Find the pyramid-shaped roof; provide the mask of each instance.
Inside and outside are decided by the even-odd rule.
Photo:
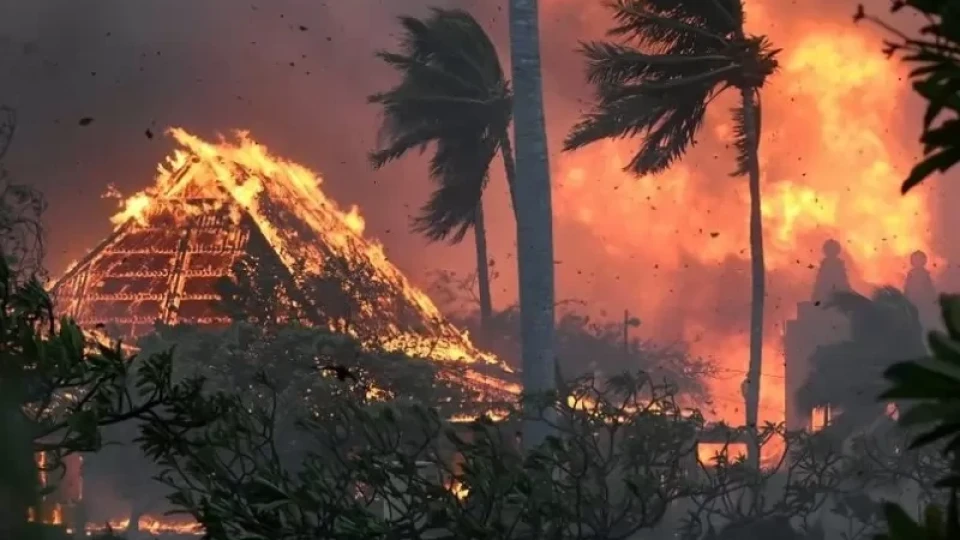
[[[338,286],[351,301],[346,317],[340,309],[323,323],[363,338],[376,334],[378,346],[442,360],[470,363],[470,378],[481,385],[517,389],[501,382],[510,370],[496,358],[476,349],[465,334],[446,321],[426,294],[414,287],[386,257],[381,244],[362,237],[363,221],[355,208],[345,213],[320,190],[321,179],[304,167],[275,157],[241,131],[237,143],[209,143],[176,128],[170,132],[182,147],[159,168],[156,185],[126,200],[124,208],[114,219],[116,230],[52,285],[51,292],[63,311],[84,326],[105,325],[115,337],[136,338],[152,331],[156,323],[223,326],[232,321],[221,305],[217,283],[233,275],[237,265],[251,261],[285,280],[294,317],[311,308],[324,313],[326,299],[306,282],[331,275],[331,261],[336,261]]]

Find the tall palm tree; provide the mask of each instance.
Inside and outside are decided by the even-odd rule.
[[[601,140],[643,136],[640,147],[625,169],[637,175],[655,174],[668,168],[692,146],[710,103],[726,89],[740,93],[741,103],[734,111],[737,161],[733,176],[748,175],[750,198],[750,235],[752,294],[749,367],[746,385],[746,425],[755,431],[757,424],[762,355],[765,270],[762,238],[760,176],[757,153],[760,133],[760,89],[777,68],[776,53],[766,37],[746,34],[743,0],[613,0],[612,7],[616,24],[607,34],[617,41],[585,43],[581,49],[588,62],[588,80],[595,88],[597,101],[593,109],[572,130],[565,142],[565,150],[573,150]],[[758,443],[754,440],[752,458],[756,463],[759,455]]]
[[[810,358],[811,371],[806,381],[797,392],[798,405],[803,408],[828,407],[832,413],[830,429],[842,436],[846,436],[872,423],[884,414],[886,403],[876,400],[887,384],[882,375],[893,363],[927,356],[923,327],[918,310],[902,292],[892,286],[879,289],[869,298],[853,293],[836,293],[827,306],[836,308],[850,320],[850,338],[840,342],[817,348]]]
[[[555,385],[554,326],[555,322],[554,285],[554,266],[550,172],[546,137],[541,75],[537,0],[509,0],[511,55],[514,89],[514,133],[516,145],[517,176],[522,179],[516,186],[515,205],[517,209],[517,241],[524,390],[529,394],[553,390]],[[548,423],[530,419],[524,423],[524,444],[530,447],[539,444],[549,433]]]
[[[432,9],[429,18],[399,17],[403,35],[398,53],[380,52],[376,55],[401,74],[401,82],[388,91],[370,96],[369,101],[383,107],[380,147],[369,156],[376,169],[414,149],[424,152],[430,144],[436,145],[428,173],[437,186],[413,222],[413,229],[433,241],[461,242],[471,227],[475,235],[478,283],[482,325],[487,329],[492,311],[487,250],[482,198],[492,160],[499,151],[503,159],[510,192],[514,199],[515,170],[508,129],[511,119],[512,95],[493,43],[478,22],[464,10]]]

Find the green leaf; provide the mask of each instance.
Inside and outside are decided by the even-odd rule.
[[[955,399],[960,398],[960,381],[941,371],[934,370],[911,361],[894,364],[884,372],[884,377],[892,382],[893,386],[881,395],[881,400],[914,399]]]
[[[960,435],[960,422],[952,422],[940,426],[916,437],[911,441],[909,449],[918,449],[938,441],[946,437]]]
[[[915,405],[902,413],[898,422],[903,426],[914,426],[937,422],[941,419],[946,417],[950,410],[945,408],[942,404],[934,402],[928,402]]]
[[[935,331],[930,333],[928,340],[929,345],[934,357],[938,360],[960,367],[960,342],[941,332]]]
[[[889,532],[890,538],[894,540],[916,540],[922,537],[923,530],[921,526],[912,519],[899,505],[887,502],[884,506],[884,512]]]
[[[935,504],[929,504],[924,511],[924,525],[931,537],[941,534],[944,520],[944,514],[941,508]]]
[[[942,294],[939,299],[939,303],[941,312],[941,316],[950,338],[954,340],[960,340],[960,295],[950,294]]]
[[[960,148],[951,147],[942,150],[927,157],[913,168],[908,177],[903,183],[901,187],[901,193],[906,194],[909,190],[923,182],[927,178],[933,174],[939,172],[943,172],[960,162]]]

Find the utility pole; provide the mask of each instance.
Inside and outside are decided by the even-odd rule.
[[[630,316],[629,310],[625,309],[624,311],[623,326],[623,350],[625,359],[629,357],[629,327],[639,327],[641,323],[640,319]]]

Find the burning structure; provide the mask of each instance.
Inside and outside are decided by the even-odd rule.
[[[206,142],[180,129],[170,131],[181,146],[159,169],[156,185],[127,199],[114,221],[116,229],[50,287],[62,314],[72,316],[83,328],[102,328],[110,337],[133,341],[153,331],[157,323],[216,327],[228,325],[239,314],[230,312],[224,300],[224,283],[247,293],[241,315],[282,322],[295,320],[353,336],[366,346],[401,352],[466,369],[442,370],[440,376],[447,376],[491,401],[503,401],[519,393],[519,385],[509,382],[513,371],[494,356],[474,348],[468,335],[446,321],[432,301],[387,260],[381,244],[363,237],[364,222],[356,207],[345,213],[320,190],[321,179],[306,168],[275,157],[241,131],[237,144]],[[267,299],[255,307],[256,298]]]
[[[50,289],[62,311],[86,327],[104,326],[113,337],[134,339],[152,331],[156,323],[225,326],[232,318],[224,309],[218,285],[226,279],[245,277],[270,289],[269,294],[282,308],[271,316],[325,326],[352,335],[367,344],[445,362],[469,363],[468,380],[501,396],[517,392],[519,387],[502,382],[512,371],[496,358],[475,348],[467,335],[447,322],[433,302],[386,259],[382,244],[363,238],[364,221],[355,207],[345,213],[320,190],[320,179],[307,168],[276,158],[241,131],[238,144],[209,143],[176,128],[170,132],[182,146],[159,170],[156,185],[127,199],[121,212],[113,218],[116,230],[60,278]]]

